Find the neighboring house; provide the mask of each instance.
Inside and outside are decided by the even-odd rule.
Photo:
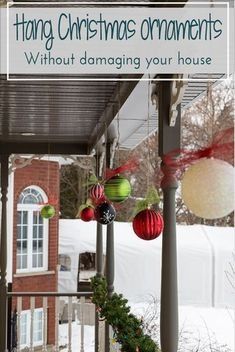
[[[40,160],[33,160],[30,165],[15,170],[9,191],[9,199],[13,193],[13,219],[12,248],[12,257],[13,261],[11,270],[12,274],[12,290],[15,292],[56,292],[58,284],[57,279],[58,251],[58,230],[59,208],[59,164],[55,162]],[[32,301],[30,307],[30,298],[27,297],[22,299],[22,310],[20,314],[20,342],[21,348],[29,346],[31,313],[30,308],[35,302],[34,323],[34,331],[33,338],[35,347],[43,344],[43,335],[47,337],[47,344],[50,345],[54,344],[55,338],[55,298],[49,298],[47,304],[47,332],[42,331],[45,326],[43,323],[43,299],[39,297]],[[56,201],[56,216],[49,220],[46,220],[41,217],[40,212],[42,205],[51,200]],[[19,300],[17,305],[17,300],[15,297],[12,302],[12,312],[19,307]],[[9,272],[8,274],[8,280],[10,283]]]

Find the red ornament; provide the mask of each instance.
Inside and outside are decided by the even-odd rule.
[[[94,219],[94,209],[90,206],[89,206],[85,208],[81,211],[80,216],[80,217],[83,221],[88,222]]]
[[[164,225],[163,219],[160,213],[152,209],[145,209],[137,214],[134,219],[133,222],[133,227],[134,231],[138,237],[144,240],[152,240],[158,237],[161,233],[163,229]]]
[[[96,200],[101,199],[104,195],[104,186],[98,183],[98,184],[93,185],[90,190],[90,195],[92,199]]]

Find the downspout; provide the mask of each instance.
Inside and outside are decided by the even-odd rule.
[[[96,276],[98,277],[102,277],[103,273],[103,230],[102,226],[103,225],[98,222],[97,221],[96,234]],[[97,311],[95,314],[95,352],[99,352],[100,348],[99,324],[99,315]],[[97,161],[99,170],[97,175],[98,177],[102,175],[103,159],[103,155],[104,151],[102,154],[97,156]]]
[[[114,289],[114,222],[111,222],[111,223],[107,225],[107,231],[106,252],[106,275],[108,294],[110,297],[113,293]],[[108,323],[106,321],[105,328],[105,352],[109,352],[110,350],[110,327]],[[106,146],[106,164],[109,168],[110,166],[110,157],[111,157],[110,153],[111,143],[108,142]]]

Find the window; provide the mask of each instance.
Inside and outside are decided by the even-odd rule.
[[[20,349],[31,346],[30,345],[30,340],[31,318],[31,314],[30,310],[26,310],[21,312],[20,321]],[[39,346],[43,344],[43,310],[42,308],[38,308],[34,310],[33,323],[33,345],[35,346]]]
[[[95,266],[96,258],[96,254],[92,252],[83,252],[85,253],[80,253],[78,263],[78,269],[77,284],[77,288],[78,292],[83,290],[88,291],[91,289],[90,284],[90,280],[96,273],[96,264]]]
[[[17,272],[27,272],[47,270],[48,233],[48,220],[41,218],[40,211],[43,203],[47,202],[47,198],[44,192],[39,187],[31,186],[23,190],[23,191],[20,195],[17,207]]]
[[[71,271],[71,259],[69,255],[63,254],[59,254],[59,261],[60,267],[60,271]]]

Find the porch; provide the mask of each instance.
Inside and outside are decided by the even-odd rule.
[[[151,91],[157,107],[147,123],[146,118],[146,111],[142,111],[142,115],[135,119],[130,118],[131,105],[126,105],[133,94],[137,95],[138,110],[147,98],[146,84],[139,85],[142,76],[105,76],[113,81],[97,82],[90,80],[96,76],[83,77],[85,81],[53,81],[51,76],[47,76],[48,81],[32,81],[36,76],[30,76],[31,81],[7,81],[5,75],[1,75],[0,80],[1,93],[0,128],[1,192],[1,237],[0,260],[0,352],[20,351],[20,320],[24,300],[28,298],[30,323],[29,341],[30,351],[36,351],[34,344],[35,325],[34,320],[37,298],[42,302],[42,320],[44,325],[42,340],[42,351],[59,351],[59,321],[61,320],[60,299],[65,297],[67,306],[67,322],[68,334],[67,351],[72,352],[72,334],[73,312],[76,311],[79,328],[79,348],[81,352],[86,351],[84,347],[84,310],[88,303],[93,311],[95,309],[90,302],[91,292],[72,292],[64,294],[56,292],[12,292],[7,281],[7,262],[13,258],[7,256],[8,235],[7,228],[7,203],[9,176],[9,157],[14,154],[31,155],[75,155],[86,156],[95,153],[98,164],[105,157],[107,165],[111,167],[113,150],[119,133],[116,127],[118,115],[122,108],[127,106],[127,114],[120,120],[122,132],[118,147],[132,148],[146,137],[146,127],[149,122],[149,134],[158,128],[159,142],[159,156],[163,159],[164,155],[180,147],[181,111],[207,90],[208,84],[202,79],[209,78],[202,75],[192,77],[196,80],[187,83],[183,82],[180,75],[161,76],[164,80],[151,82]],[[177,188],[176,170],[166,167],[162,161],[163,180],[162,185],[164,196],[164,226],[162,256],[161,309],[161,352],[176,352],[178,343],[178,306],[175,195]],[[114,292],[114,277],[115,273],[114,260],[114,243],[115,229],[112,222],[107,228],[106,261],[106,276],[109,296]],[[112,349],[111,340],[112,336],[109,325],[99,322],[98,313],[94,311],[94,351],[108,352]],[[103,226],[97,223],[96,238],[96,273],[99,278],[103,272]],[[49,299],[53,299],[55,311],[55,343],[50,347],[47,334],[48,316],[47,310]],[[17,328],[15,332],[16,341],[12,346],[12,319],[16,319],[13,326]],[[211,83],[221,78],[221,75],[210,75]],[[12,301],[15,301],[17,314],[12,316]],[[126,80],[117,82],[116,78],[123,78]],[[74,303],[78,308],[73,310]],[[160,77],[156,75],[152,79]]]
[[[60,155],[89,155],[95,149],[99,161],[103,156],[104,148],[102,144],[102,136],[107,135],[105,144],[106,163],[110,164],[112,145],[118,132],[115,128],[115,119],[118,113],[133,94],[143,94],[146,100],[146,84],[138,86],[138,81],[112,82],[64,82],[60,83],[51,81],[45,82],[21,82],[7,81],[1,76],[1,92],[3,104],[0,115],[2,121],[1,140],[1,188],[2,198],[1,231],[1,279],[0,283],[1,295],[0,315],[6,318],[1,320],[1,351],[10,351],[10,328],[7,322],[11,321],[10,315],[11,311],[10,302],[16,298],[17,314],[16,318],[17,332],[16,351],[20,350],[19,339],[20,330],[19,323],[23,300],[29,296],[31,321],[30,334],[30,349],[34,352],[33,341],[34,332],[33,321],[35,306],[35,298],[40,296],[43,303],[43,309],[42,313],[44,325],[43,346],[44,351],[48,349],[47,336],[47,303],[49,297],[53,297],[55,301],[55,341],[54,350],[59,351],[58,331],[61,314],[59,307],[59,297],[66,296],[68,301],[68,351],[72,351],[72,324],[73,318],[72,309],[75,298],[82,311],[85,303],[84,297],[91,297],[93,292],[74,292],[62,295],[56,292],[13,292],[7,289],[6,273],[7,265],[7,249],[7,199],[9,158],[10,154],[36,155],[41,154]],[[163,167],[164,177],[162,183],[164,195],[164,217],[165,225],[163,237],[162,260],[161,315],[161,347],[163,352],[177,352],[178,330],[177,266],[175,205],[175,192],[177,188],[177,181],[174,175],[176,170]],[[167,153],[180,147],[180,124],[181,104],[184,108],[204,92],[209,85],[205,82],[191,82],[186,85],[181,80],[175,81],[160,81],[152,84],[152,94],[158,101],[156,113],[151,116],[151,129],[158,128],[159,136],[159,154],[162,158]],[[109,295],[112,295],[114,288],[114,227],[112,222],[107,228],[106,267],[106,276]],[[101,336],[99,332],[99,322],[97,313],[95,313],[94,321],[95,351],[102,350],[106,352],[110,351],[110,329],[107,323]],[[97,276],[102,276],[103,258],[103,243],[102,225],[97,222],[96,254],[97,256],[96,265]],[[138,131],[138,141],[145,137],[146,123],[145,119],[137,121]],[[121,145],[128,144],[130,148],[137,142],[133,132],[127,138],[120,141]],[[80,338],[80,350],[84,352],[84,324],[81,319]],[[132,121],[127,117],[120,121],[133,131]],[[104,340],[102,349],[99,338]],[[159,125],[155,127],[157,116]],[[216,76],[211,78],[215,80],[221,77]],[[166,77],[180,79],[176,76]]]

